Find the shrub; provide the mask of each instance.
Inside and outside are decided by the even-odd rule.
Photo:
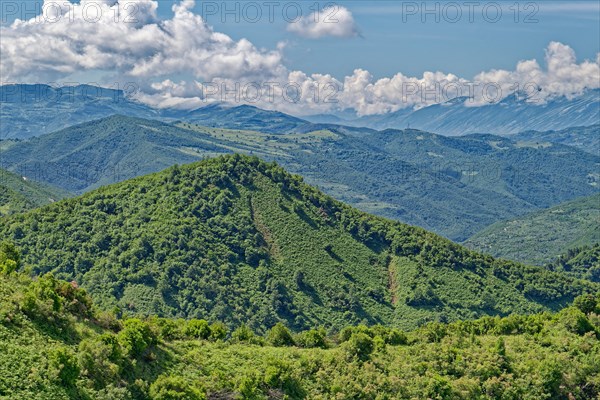
[[[50,351],[48,359],[49,361],[50,375],[61,382],[64,386],[73,386],[78,378],[80,373],[80,369],[78,365],[77,359],[73,353],[68,349],[64,347],[58,347]]]
[[[344,343],[343,347],[347,355],[351,358],[355,357],[362,361],[366,361],[374,349],[374,343],[372,338],[366,334],[358,332],[360,333],[354,333],[347,342]]]
[[[52,274],[48,273],[41,277],[31,283],[25,292],[22,304],[23,310],[32,317],[40,317],[48,319],[49,317],[64,318],[63,311],[83,317],[92,317],[92,300],[82,288],[81,290],[75,282],[68,282],[57,280]]]
[[[295,343],[290,332],[287,327],[281,323],[277,323],[267,334],[267,340],[271,345],[280,347],[283,346],[293,346]]]
[[[227,335],[228,331],[226,326],[224,323],[220,322],[216,322],[212,324],[211,323],[210,330],[211,334],[210,336],[211,340],[217,341],[220,340],[224,340]]]
[[[309,348],[327,348],[326,338],[326,334],[325,330],[321,328],[322,329],[313,329],[299,333],[296,337],[296,342],[300,347]]]
[[[285,362],[279,360],[271,363],[267,367],[264,374],[264,383],[269,387],[273,389],[279,389],[289,396],[294,399],[299,398],[304,398],[306,394],[302,388],[299,380],[294,375],[294,370],[293,366]]]
[[[584,313],[584,314],[588,314],[592,312],[596,309],[598,302],[595,295],[590,294],[586,294],[577,297],[572,304]]]
[[[262,399],[262,390],[260,389],[261,383],[257,375],[252,373],[242,377],[237,387],[237,391],[242,395],[242,399]]]
[[[198,385],[192,384],[182,377],[178,376],[170,376],[160,375],[157,379],[150,387],[150,398],[153,400],[205,400],[206,396],[205,391],[200,387]]]
[[[137,357],[143,354],[143,353],[148,347],[157,343],[157,338],[155,334],[150,328],[149,324],[139,319],[129,319],[124,322],[124,328],[118,335],[118,340],[121,345],[127,354],[132,357]]]
[[[184,333],[187,337],[194,338],[203,339],[205,340],[209,338],[211,334],[211,330],[209,326],[208,322],[202,319],[198,320],[199,319],[190,319],[186,324],[184,329]]]

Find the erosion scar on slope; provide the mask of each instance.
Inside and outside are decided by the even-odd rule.
[[[397,303],[397,281],[395,263],[395,257],[390,257],[388,264],[388,289],[391,294],[391,302],[394,307]]]
[[[249,202],[251,214],[254,223],[257,229],[261,234],[266,244],[270,255],[275,261],[281,258],[281,253],[278,245],[274,239],[268,226],[264,223],[261,215],[256,209],[254,205],[254,199],[249,195]]]

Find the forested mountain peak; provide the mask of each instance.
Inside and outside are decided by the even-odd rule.
[[[385,323],[408,328],[430,321],[557,309],[581,293],[598,289],[597,285],[538,268],[495,259],[468,250],[425,230],[360,212],[329,197],[303,182],[301,177],[289,174],[275,163],[266,163],[255,157],[229,155],[181,166],[98,189],[87,194],[4,220],[0,228],[0,235],[14,242],[22,250],[23,260],[37,274],[52,271],[60,278],[73,280],[88,290],[102,308],[117,308],[128,314],[203,318],[224,321],[233,326],[246,321],[259,332],[282,320],[295,330],[320,325],[339,327],[352,323]]]

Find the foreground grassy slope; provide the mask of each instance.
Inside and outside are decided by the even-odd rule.
[[[468,247],[500,257],[540,265],[553,261],[562,254],[575,247],[600,243],[600,195],[594,195],[567,202],[551,208],[533,213],[508,221],[496,223],[470,238],[466,243]]]
[[[554,399],[593,399],[600,393],[600,347],[598,339],[600,324],[598,299],[591,296],[576,299],[577,307],[570,307],[555,315],[546,313],[524,317],[519,315],[448,324],[432,323],[408,334],[383,327],[347,327],[342,332],[328,335],[315,330],[292,335],[280,324],[262,338],[245,329],[228,332],[217,323],[210,325],[201,320],[119,319],[110,314],[96,312],[86,294],[71,284],[46,276],[35,280],[14,273],[0,276],[0,400],[125,400],[284,399],[454,399],[477,400],[492,399],[525,400]]]
[[[10,172],[0,168],[0,216],[22,212],[28,210],[57,201],[68,196],[67,192],[61,189],[51,187],[47,185],[34,182],[25,177]]]
[[[363,213],[336,201],[302,182],[302,178],[288,174],[281,167],[244,156],[234,155],[203,161],[102,188],[77,198],[3,220],[0,226],[0,236],[16,242],[35,275],[51,271],[61,278],[76,281],[88,290],[103,309],[115,308],[141,315],[157,314],[165,316],[214,318],[235,326],[246,321],[254,330],[263,331],[278,321],[284,321],[295,330],[318,325],[337,327],[357,323],[384,323],[409,328],[434,320],[442,321],[518,312],[527,313],[560,308],[582,292],[598,290],[598,285],[542,269],[494,259],[471,251],[427,231]]]

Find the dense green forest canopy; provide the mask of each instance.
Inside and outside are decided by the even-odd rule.
[[[597,243],[591,246],[584,246],[571,249],[552,262],[546,265],[548,269],[575,276],[584,279],[596,282],[600,282],[600,243]]]
[[[255,155],[270,161],[276,161],[288,170],[301,175],[311,184],[337,199],[355,206],[363,211],[423,227],[456,241],[462,241],[495,222],[505,220],[582,196],[587,196],[598,192],[600,157],[561,144],[521,142],[493,135],[473,135],[452,138],[412,129],[377,132],[369,129],[320,124],[311,124],[298,133],[277,134],[246,130],[222,129],[183,122],[173,125],[157,121],[117,115],[75,126],[28,140],[6,144],[3,149],[2,165],[25,176],[43,181],[76,193],[82,193],[101,186],[162,170],[175,164],[186,164],[219,154],[240,153]]]
[[[261,333],[281,320],[294,330],[322,325],[329,329],[352,324],[385,324],[407,329],[432,321],[447,321],[476,318],[485,315],[507,315],[514,312],[529,313],[559,309],[580,294],[599,290],[597,284],[543,269],[500,260],[473,252],[427,231],[364,213],[330,198],[273,163],[265,163],[254,157],[231,155],[170,169],[110,186],[21,215],[13,216],[1,221],[0,236],[15,242],[22,249],[23,261],[35,275],[52,272],[62,279],[73,280],[86,289],[104,310],[116,308],[128,314],[211,319],[222,321],[232,327],[244,323]]]

